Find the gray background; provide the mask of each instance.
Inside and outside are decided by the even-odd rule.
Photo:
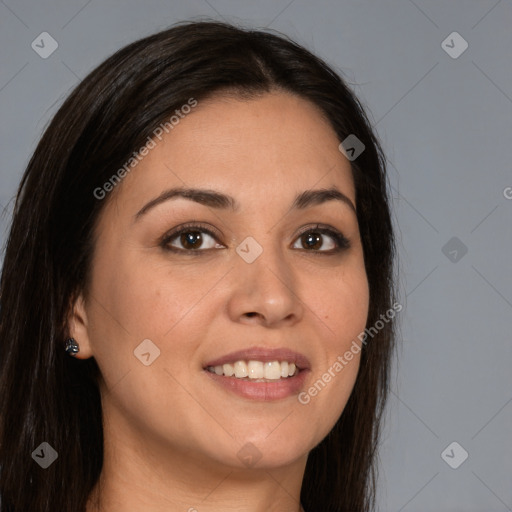
[[[387,154],[393,194],[393,215],[398,228],[400,254],[401,338],[381,453],[378,509],[382,511],[504,511],[512,509],[512,392],[510,335],[512,304],[512,198],[512,156],[512,3],[508,0],[424,0],[346,1],[266,0],[262,1],[194,0],[185,1],[144,0],[1,0],[0,5],[0,171],[1,241],[3,245],[18,181],[45,126],[72,87],[107,56],[127,43],[185,19],[209,17],[282,31],[318,54],[343,73],[367,108]],[[30,45],[45,30],[58,42],[58,49],[45,60]],[[457,58],[452,58],[441,44],[455,30],[470,46]],[[453,440],[461,445],[448,453],[450,463],[459,462],[463,448],[470,456],[455,470],[440,455]],[[460,50],[460,43],[449,38],[446,44]]]

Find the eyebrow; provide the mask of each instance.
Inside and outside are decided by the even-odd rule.
[[[240,206],[236,199],[226,194],[211,190],[203,189],[181,187],[177,187],[165,191],[157,197],[153,199],[143,206],[135,215],[135,223],[146,213],[153,208],[162,203],[175,198],[184,198],[209,207],[219,209],[229,209],[235,212],[239,211]],[[301,210],[330,201],[335,200],[347,205],[354,213],[357,213],[354,205],[349,198],[335,187],[320,189],[303,191],[296,196],[291,206],[291,210],[297,209]]]

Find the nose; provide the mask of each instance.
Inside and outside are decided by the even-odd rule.
[[[249,263],[237,255],[235,262],[235,267],[231,273],[232,291],[229,296],[228,313],[233,321],[248,324],[257,324],[267,327],[291,326],[302,319],[304,312],[304,305],[299,296],[298,284],[293,269],[287,264],[281,250],[277,248],[264,247],[262,253],[253,261]]]

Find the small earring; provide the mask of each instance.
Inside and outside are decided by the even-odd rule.
[[[66,344],[65,349],[66,353],[74,357],[79,351],[79,346],[75,339],[74,338],[70,338],[66,340]]]

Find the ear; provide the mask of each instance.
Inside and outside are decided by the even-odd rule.
[[[87,359],[93,356],[92,346],[91,345],[89,335],[88,321],[85,301],[81,293],[74,301],[72,305],[68,321],[69,332],[69,336],[75,339],[79,346],[79,352],[74,357],[77,359]]]

